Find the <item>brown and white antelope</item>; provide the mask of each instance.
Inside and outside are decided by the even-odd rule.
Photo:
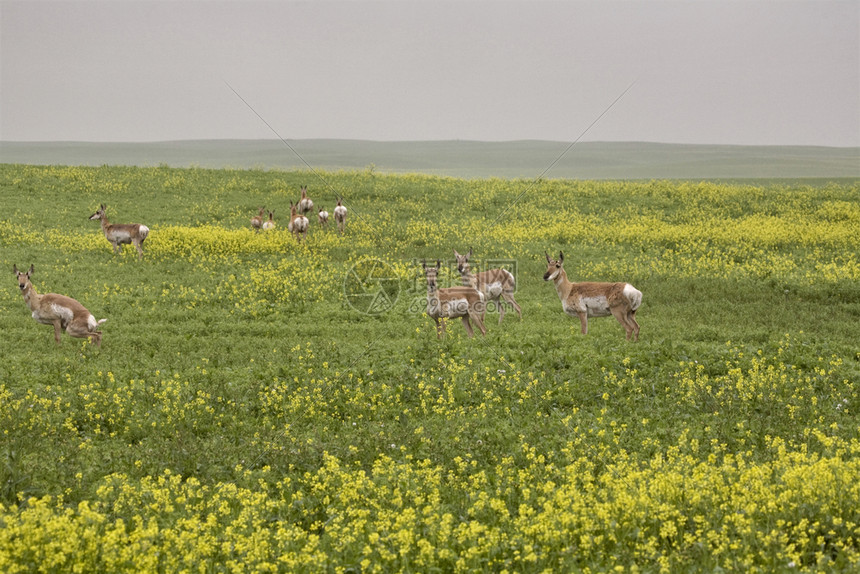
[[[304,215],[312,211],[313,207],[313,202],[307,195],[307,186],[301,186],[301,198],[298,204],[298,211],[303,215]]]
[[[505,269],[498,268],[476,273],[471,273],[469,261],[472,255],[472,247],[465,256],[460,254],[455,249],[454,253],[457,263],[457,268],[460,273],[463,284],[477,289],[483,293],[488,302],[493,300],[499,308],[499,324],[501,324],[505,313],[505,308],[499,298],[512,305],[522,321],[521,308],[514,299],[513,295],[515,288],[515,279],[512,273]]]
[[[322,208],[318,208],[318,222],[321,227],[326,228],[328,224],[329,214],[327,211]]]
[[[468,336],[472,337],[474,333],[470,321],[474,322],[485,337],[486,331],[483,320],[485,308],[485,298],[481,292],[471,287],[454,287],[439,289],[437,279],[440,266],[440,261],[436,262],[436,267],[427,267],[426,261],[422,263],[424,269],[428,287],[427,296],[427,314],[435,320],[437,332],[437,339],[441,338],[445,331],[445,323],[440,319],[453,318],[461,318]]]
[[[259,211],[257,216],[252,217],[250,220],[251,227],[256,231],[260,231],[262,227],[264,222],[264,217],[263,219],[265,208],[263,207],[259,207]]]
[[[288,225],[288,230],[296,236],[297,241],[301,242],[301,239],[305,238],[308,232],[309,222],[307,218],[297,212],[297,205],[291,202],[291,214],[290,221]]]
[[[54,335],[55,341],[59,346],[61,331],[65,330],[68,335],[79,338],[90,338],[97,347],[101,345],[102,333],[96,329],[108,319],[98,320],[82,305],[76,300],[66,296],[52,293],[39,295],[30,281],[34,268],[32,264],[27,272],[19,272],[14,264],[13,270],[17,278],[19,287],[25,302],[31,311],[33,319],[40,323],[54,325]]]
[[[268,211],[267,209],[268,219],[262,223],[262,230],[267,231],[275,228],[276,225],[273,219],[274,211]]]
[[[571,316],[579,316],[582,334],[587,334],[587,322],[589,317],[614,316],[624,328],[628,341],[633,334],[638,342],[640,328],[635,319],[635,314],[642,301],[642,293],[627,282],[591,282],[573,283],[569,281],[563,267],[564,257],[560,250],[558,261],[554,260],[545,252],[548,268],[544,275],[544,281],[553,280],[564,311]]]
[[[334,210],[334,216],[338,229],[339,234],[343,234],[345,230],[345,225],[347,213],[347,208],[343,206],[340,197]]]
[[[114,253],[121,253],[123,244],[132,244],[137,249],[139,261],[143,256],[142,244],[149,234],[149,229],[146,225],[140,224],[110,224],[105,213],[106,206],[102,203],[99,209],[88,218],[91,220],[100,220],[103,232],[107,240],[113,245]]]

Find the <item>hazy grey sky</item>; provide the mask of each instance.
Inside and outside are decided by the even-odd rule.
[[[641,141],[695,143],[860,146],[860,1],[834,1],[604,1],[290,1],[114,1],[1,1],[0,6],[0,140],[142,141],[276,137],[255,112],[284,139],[343,138],[386,140],[466,139],[485,140],[544,139],[574,141],[633,82],[633,87],[585,134],[584,141]]]

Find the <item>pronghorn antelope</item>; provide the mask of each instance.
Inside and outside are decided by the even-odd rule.
[[[260,231],[263,225],[264,220],[263,217],[265,208],[260,206],[259,210],[258,215],[253,217],[250,219],[251,227],[256,231]]]
[[[487,301],[495,301],[499,309],[499,324],[501,324],[505,314],[505,309],[500,299],[501,297],[506,302],[511,304],[521,320],[522,318],[521,308],[514,299],[513,294],[515,286],[515,278],[508,270],[499,268],[492,269],[475,274],[470,271],[469,261],[472,255],[472,247],[464,256],[453,250],[457,263],[457,268],[460,273],[463,284],[477,289],[483,293]]]
[[[30,281],[34,268],[32,264],[27,272],[19,272],[16,265],[12,266],[25,302],[32,312],[32,316],[38,323],[53,325],[55,342],[59,345],[61,331],[65,330],[68,335],[79,338],[91,338],[96,347],[101,345],[102,332],[96,329],[108,319],[98,320],[82,305],[78,301],[66,296],[51,293],[39,295]]]
[[[343,206],[340,197],[337,202],[337,205],[334,210],[334,216],[337,224],[339,234],[344,234],[347,212],[347,208]]]
[[[274,211],[268,211],[267,209],[268,219],[262,223],[262,230],[269,230],[274,229],[276,225],[273,219]]]
[[[106,238],[114,246],[114,253],[121,253],[122,248],[122,244],[132,244],[137,250],[141,260],[143,256],[142,244],[147,237],[149,232],[149,228],[142,224],[110,224],[105,214],[106,205],[101,204],[99,209],[88,218],[91,220],[100,220],[102,229]]]
[[[298,204],[298,211],[303,215],[307,214],[307,213],[312,211],[313,207],[313,201],[307,197],[307,186],[301,186],[301,198]]]
[[[308,231],[309,223],[308,218],[297,213],[297,205],[291,202],[291,214],[290,221],[288,225],[288,230],[295,235],[296,239],[300,242],[302,238],[306,237]]]
[[[441,338],[445,331],[445,323],[439,319],[460,317],[469,337],[474,335],[470,320],[478,327],[482,335],[487,335],[483,320],[485,305],[484,295],[479,291],[471,287],[455,287],[439,289],[437,283],[437,278],[441,262],[436,262],[436,267],[427,267],[426,261],[422,263],[424,269],[428,287],[427,298],[427,314],[435,320],[437,331],[437,338]]]
[[[318,222],[321,227],[327,227],[329,215],[327,211],[322,208],[318,208]]]
[[[545,281],[553,280],[564,311],[571,316],[579,316],[582,334],[587,334],[587,322],[589,317],[614,316],[624,328],[628,341],[633,334],[638,342],[640,328],[635,319],[635,314],[642,301],[642,293],[628,283],[620,282],[613,283],[599,282],[591,282],[573,283],[569,281],[563,266],[563,253],[560,251],[558,260],[554,260],[545,252],[548,267],[544,277]]]

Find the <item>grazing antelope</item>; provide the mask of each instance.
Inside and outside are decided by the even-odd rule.
[[[252,217],[250,220],[251,227],[256,231],[260,231],[262,227],[264,222],[263,218],[264,212],[264,207],[259,207],[259,211],[257,216]]]
[[[297,213],[297,205],[291,202],[291,214],[290,221],[288,225],[288,230],[295,235],[297,241],[301,242],[301,239],[306,237],[308,231],[309,223],[308,218]]]
[[[457,268],[460,273],[463,284],[477,289],[483,293],[487,301],[495,301],[499,309],[499,325],[501,325],[505,312],[504,306],[499,298],[512,305],[522,321],[521,308],[514,299],[513,294],[515,287],[515,278],[508,270],[499,268],[485,271],[475,274],[470,271],[469,261],[472,255],[472,247],[464,256],[454,250],[454,254],[457,261]]]
[[[318,210],[318,222],[320,226],[324,228],[327,227],[329,215],[329,213],[320,207]]]
[[[628,283],[620,282],[613,283],[599,282],[591,282],[573,283],[569,281],[563,266],[563,253],[560,251],[558,260],[554,260],[545,252],[548,267],[544,277],[545,281],[553,280],[564,311],[571,316],[579,316],[582,334],[587,334],[587,321],[589,317],[614,316],[626,331],[626,337],[629,341],[632,333],[638,342],[640,328],[635,319],[635,314],[642,301],[642,293]]]
[[[54,335],[55,341],[59,346],[61,331],[65,330],[68,335],[79,338],[90,338],[97,347],[101,345],[102,332],[96,329],[108,319],[98,320],[82,305],[76,300],[66,296],[52,293],[39,295],[30,281],[34,268],[32,264],[27,272],[19,272],[16,265],[12,266],[25,302],[31,311],[33,319],[40,323],[54,325]]]
[[[101,204],[99,209],[88,218],[91,220],[100,220],[102,229],[106,239],[114,246],[114,253],[121,253],[123,244],[133,244],[137,250],[139,255],[139,261],[143,256],[142,244],[147,237],[149,232],[149,228],[142,224],[110,224],[105,214],[106,205]]]
[[[340,197],[337,202],[337,205],[334,210],[334,214],[335,220],[337,224],[339,234],[343,234],[345,229],[345,225],[347,213],[347,208],[343,206]]]
[[[274,211],[268,211],[267,209],[268,219],[262,223],[262,230],[269,230],[274,229],[276,225],[273,219]]]
[[[482,335],[487,335],[483,320],[485,305],[484,295],[479,291],[471,287],[455,287],[439,289],[437,283],[437,278],[440,264],[438,260],[435,267],[427,267],[426,261],[422,263],[424,269],[428,287],[427,298],[427,314],[435,320],[437,331],[437,339],[441,339],[445,331],[445,323],[439,319],[460,317],[469,337],[474,335],[470,320],[478,327]]]
[[[301,186],[301,198],[298,204],[298,211],[303,215],[307,214],[307,213],[312,211],[313,207],[313,201],[307,197],[307,186]]]

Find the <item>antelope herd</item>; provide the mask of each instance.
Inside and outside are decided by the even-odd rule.
[[[308,195],[307,186],[300,186],[300,192],[301,196],[297,202],[290,202],[290,219],[287,226],[288,231],[300,242],[307,237],[310,226],[310,221],[306,215],[310,213],[312,217],[314,205],[313,201]],[[269,211],[260,206],[258,215],[254,216],[250,219],[251,228],[257,231],[268,231],[274,229],[276,224],[273,219],[274,211]],[[339,197],[333,213],[339,234],[342,235],[345,231],[347,208],[342,205],[342,201]],[[317,216],[318,225],[322,229],[328,228],[329,212],[322,207],[318,207]],[[264,209],[268,215],[268,220],[263,219]]]
[[[469,337],[474,336],[473,324],[486,336],[484,317],[488,302],[493,302],[499,308],[499,326],[505,316],[505,304],[510,305],[522,321],[522,310],[514,298],[516,282],[514,275],[508,269],[498,268],[473,273],[469,264],[473,253],[471,246],[465,255],[453,250],[462,286],[439,288],[438,281],[441,263],[438,259],[434,268],[422,263],[427,286],[426,313],[436,322],[437,338],[441,338],[445,331],[445,319],[460,318]],[[642,293],[628,283],[570,282],[563,267],[564,257],[560,250],[558,259],[553,259],[545,252],[548,267],[543,277],[545,281],[553,281],[564,312],[580,319],[582,335],[587,334],[589,317],[614,316],[624,329],[628,340],[638,341],[640,328],[634,316],[642,303]],[[102,334],[97,328],[108,319],[97,320],[82,304],[70,297],[53,293],[40,295],[30,281],[34,268],[32,264],[27,272],[20,272],[13,266],[23,298],[37,322],[54,326],[54,340],[59,344],[62,330],[72,337],[88,338],[97,346],[101,346]],[[113,246],[114,254],[121,253],[123,244],[132,244],[138,252],[138,261],[143,259],[142,245],[149,233],[149,228],[142,224],[110,224],[106,215],[106,204],[101,204],[98,210],[90,216],[89,220],[99,220],[105,237]],[[306,214],[312,212],[314,204],[308,196],[307,186],[300,186],[301,198],[295,203],[291,202],[288,229],[300,243],[307,235],[310,224]],[[249,219],[253,231],[269,231],[275,228],[274,211],[259,207],[258,214]],[[339,197],[333,212],[339,236],[345,233],[347,210]],[[329,212],[318,206],[318,223],[321,229],[327,228]],[[269,219],[262,219],[265,211]]]
[[[471,273],[469,262],[472,255],[471,247],[466,255],[459,254],[455,248],[454,253],[457,263],[457,268],[460,273],[464,285],[477,289],[482,292],[487,300],[496,302],[500,313],[499,322],[501,326],[505,311],[504,305],[499,304],[500,297],[513,306],[520,319],[522,319],[521,309],[514,299],[513,295],[515,288],[515,278],[509,270],[498,268],[484,271],[477,274]]]

